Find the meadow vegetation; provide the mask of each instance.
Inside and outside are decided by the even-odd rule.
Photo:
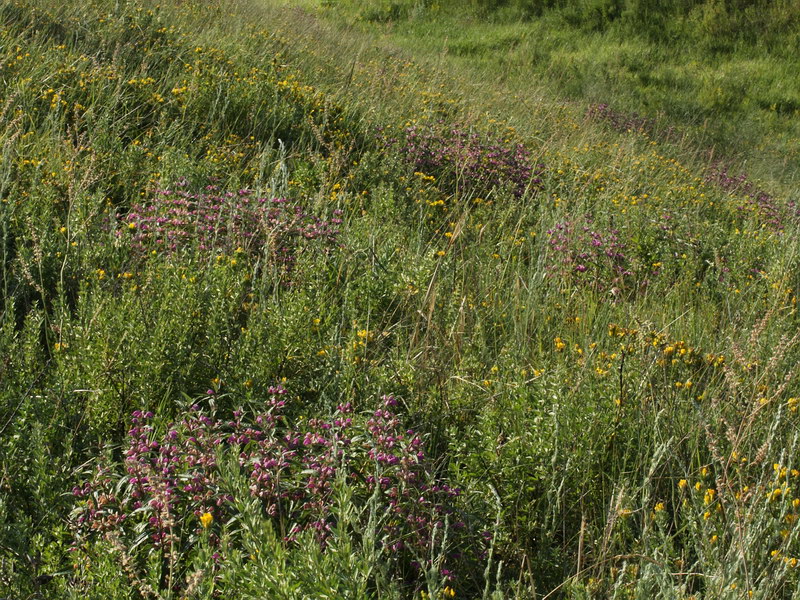
[[[790,0],[683,0],[664,2],[653,0],[479,0],[463,1],[375,0],[365,2],[350,0],[306,0],[305,5],[323,7],[324,14],[388,33],[394,42],[408,49],[448,57],[459,69],[478,70],[475,80],[486,84],[483,94],[495,92],[499,81],[504,92],[527,100],[536,85],[554,90],[561,96],[584,104],[607,104],[621,112],[649,117],[662,138],[689,139],[685,151],[717,153],[754,175],[797,187],[800,98],[800,74],[796,49],[800,43],[800,6]]]
[[[0,592],[10,598],[532,598],[800,598],[800,400],[797,296],[800,278],[795,57],[786,48],[797,39],[793,3],[687,2],[661,9],[645,1],[564,2],[473,3],[457,14],[455,3],[295,3],[8,0],[0,5],[0,286]],[[753,62],[742,102],[721,77],[722,103],[695,97],[710,67],[736,74],[743,58]],[[444,53],[422,37],[438,30],[451,36]],[[691,50],[665,61],[690,35],[698,36]],[[736,34],[694,29],[705,19]],[[683,83],[664,84],[654,63]],[[603,68],[626,56],[643,64]]]

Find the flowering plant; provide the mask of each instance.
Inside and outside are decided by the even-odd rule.
[[[476,195],[486,195],[494,189],[508,189],[517,199],[529,191],[538,191],[541,187],[541,177],[543,165],[535,163],[530,150],[523,144],[469,130],[458,125],[452,126],[425,127],[413,125],[405,129],[401,140],[387,138],[386,145],[398,149],[400,154],[415,172],[421,172],[433,176],[442,183],[458,191]]]
[[[250,497],[260,500],[263,518],[270,520],[285,544],[292,545],[302,533],[311,532],[324,550],[336,530],[335,482],[344,480],[352,491],[352,502],[362,505],[377,499],[381,515],[379,552],[398,578],[415,579],[433,567],[433,548],[441,544],[446,528],[452,540],[465,526],[454,518],[453,501],[460,491],[436,480],[424,451],[422,439],[412,430],[403,429],[395,409],[397,401],[388,395],[382,399],[382,406],[364,418],[354,414],[351,404],[340,404],[332,420],[312,419],[291,425],[284,412],[288,392],[281,386],[271,388],[265,411],[255,416],[252,424],[244,421],[244,412],[237,409],[229,420],[212,418],[195,405],[183,419],[159,432],[151,412],[134,411],[124,451],[124,473],[104,463],[83,484],[72,489],[79,501],[72,520],[77,549],[91,539],[105,538],[127,553],[139,548],[164,560],[161,572],[174,571],[176,564],[185,563],[203,539],[213,548],[219,546],[225,523],[235,520],[236,490],[227,484],[219,464],[225,454],[234,456],[242,476],[247,478]],[[445,560],[434,565],[446,579],[454,576]],[[220,553],[213,553],[214,561],[224,560]]]
[[[317,240],[330,249],[337,244],[342,211],[337,208],[329,220],[309,213],[299,205],[284,198],[270,198],[257,196],[249,189],[223,192],[213,185],[206,186],[203,192],[195,193],[187,190],[187,182],[181,179],[175,187],[156,190],[151,201],[132,206],[128,213],[119,217],[118,238],[127,240],[135,251],[142,254],[165,252],[170,253],[193,248],[202,253],[241,253],[256,254],[267,251],[271,259],[289,271],[295,262],[300,240]]]

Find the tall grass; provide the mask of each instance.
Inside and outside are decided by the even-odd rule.
[[[790,2],[673,2],[578,0],[558,2],[380,2],[304,3],[323,7],[323,13],[381,28],[406,48],[444,55],[476,81],[490,80],[489,90],[501,85],[507,93],[526,98],[534,85],[554,90],[560,96],[584,103],[606,103],[622,111],[657,118],[690,139],[689,147],[705,148],[778,186],[796,186],[797,158],[795,150],[798,133],[795,126],[798,104],[796,61],[791,49],[798,39],[797,5]]]
[[[481,23],[460,32],[461,58],[403,51],[371,31],[275,4],[107,2],[76,4],[18,0],[0,9],[0,206],[3,306],[0,335],[0,585],[10,597],[546,598],[790,598],[798,596],[797,467],[797,207],[779,182],[752,180],[676,131],[686,120],[661,121],[632,101],[598,107],[564,102],[546,85],[523,95],[522,72],[490,89],[465,78],[522,59],[536,44],[514,37],[565,20],[571,5],[546,6],[539,16],[518,2],[488,11],[500,21],[525,15],[529,22],[491,25],[497,47],[487,52]],[[573,48],[572,65],[616,57],[607,47],[645,4],[598,5],[603,26]],[[418,33],[453,23],[447,5],[416,3],[389,17]],[[641,50],[656,61],[660,46],[635,35],[624,49],[634,60]],[[754,70],[783,81],[781,56],[754,61]],[[558,67],[561,89],[586,84],[580,66],[573,74]],[[709,132],[732,113],[721,105],[708,109]],[[770,126],[792,139],[792,124],[778,119]],[[732,19],[748,11],[724,4]]]

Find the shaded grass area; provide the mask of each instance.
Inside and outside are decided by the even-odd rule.
[[[258,3],[96,3],[57,5],[43,0],[3,4],[0,23],[0,185],[4,291],[0,349],[0,586],[13,597],[118,598],[323,597],[722,597],[792,598],[798,585],[797,416],[797,210],[793,197],[721,168],[709,172],[705,153],[677,154],[691,145],[611,107],[591,115],[542,88],[522,95],[463,76],[485,70],[486,48],[459,51],[475,70],[439,57],[417,59],[363,31],[326,23],[300,10]],[[514,26],[501,25],[493,52],[517,52]]]

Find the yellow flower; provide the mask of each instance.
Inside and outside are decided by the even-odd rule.
[[[213,521],[213,517],[211,513],[207,512],[200,517],[200,521],[203,527],[207,529],[211,524]]]
[[[680,489],[685,489],[688,485],[688,481],[685,479],[681,479],[678,483],[679,490]]]

